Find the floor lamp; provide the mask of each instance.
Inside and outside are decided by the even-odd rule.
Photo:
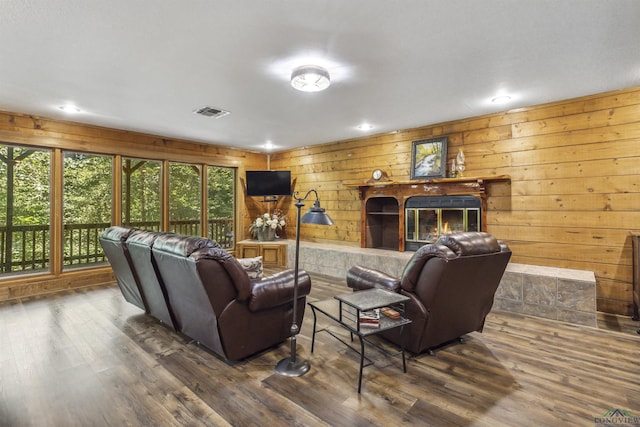
[[[298,191],[292,195],[296,199],[297,217],[295,252],[294,277],[293,314],[293,320],[290,331],[291,335],[291,356],[281,360],[276,366],[275,370],[278,374],[291,377],[296,377],[301,376],[309,371],[310,365],[308,361],[297,358],[296,353],[296,337],[299,332],[299,327],[296,322],[297,316],[298,292],[299,255],[300,237],[300,224],[304,223],[322,225],[332,225],[334,221],[325,213],[325,209],[321,208],[316,190],[312,189],[307,192],[305,196],[301,198],[297,197]],[[313,205],[305,215],[301,218],[300,213],[305,201],[311,193],[314,193],[316,198]]]

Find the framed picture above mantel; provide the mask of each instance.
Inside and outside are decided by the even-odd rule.
[[[448,137],[439,137],[424,140],[414,141],[412,145],[411,160],[411,180],[419,179],[442,178],[446,176],[447,150]]]

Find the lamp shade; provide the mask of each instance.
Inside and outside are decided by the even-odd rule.
[[[301,222],[303,223],[321,225],[333,225],[334,223],[327,213],[326,215],[325,209],[320,207],[318,199],[316,200],[313,205],[305,215],[301,218]]]
[[[298,90],[308,92],[316,92],[324,90],[330,86],[330,77],[328,71],[323,67],[312,65],[306,65],[294,69],[291,75],[291,83],[292,87]]]

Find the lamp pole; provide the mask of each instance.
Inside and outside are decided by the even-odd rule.
[[[298,288],[300,233],[300,228],[301,222],[325,225],[331,225],[333,222],[319,205],[318,195],[316,191],[312,189],[307,192],[304,197],[300,198],[296,197],[299,192],[295,192],[293,196],[296,200],[295,206],[297,210],[296,221],[296,232],[295,249],[294,272],[293,314],[293,319],[290,331],[291,351],[290,357],[283,359],[277,364],[275,369],[277,373],[285,376],[296,377],[301,376],[309,371],[310,365],[308,361],[297,358],[296,353],[296,337],[299,332],[299,327],[297,323]],[[315,193],[316,199],[313,206],[307,214],[301,219],[301,209],[304,205],[304,202],[311,193]]]

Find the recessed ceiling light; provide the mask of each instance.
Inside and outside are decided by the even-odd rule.
[[[274,148],[272,141],[268,140],[267,140],[264,145],[264,147],[266,150],[270,150]]]
[[[503,104],[508,102],[511,100],[511,96],[507,95],[499,95],[501,96],[497,96],[491,99],[491,102],[497,104]]]
[[[59,106],[58,108],[63,111],[67,113],[71,113],[71,114],[75,113],[79,113],[81,110],[77,107],[74,105],[68,104],[64,104],[66,105]]]
[[[294,69],[291,75],[291,83],[292,87],[298,90],[306,92],[316,92],[324,90],[330,86],[330,77],[328,71],[322,67],[314,65],[305,65]]]
[[[359,125],[358,124],[357,128],[362,131],[365,131],[373,129],[373,125],[372,125],[368,123],[363,123]]]

